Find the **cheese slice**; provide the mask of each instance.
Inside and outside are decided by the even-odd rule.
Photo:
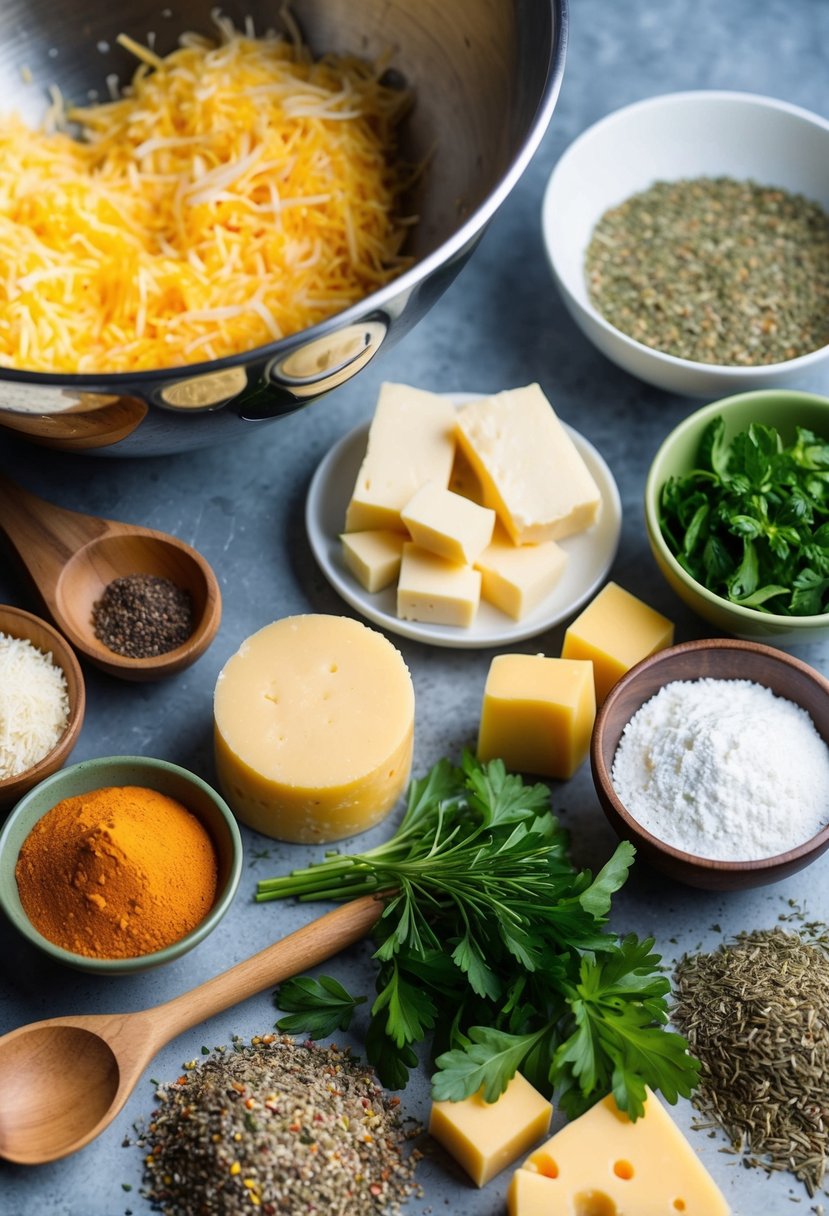
[[[413,748],[414,693],[410,675],[401,654],[382,634],[351,618],[313,614],[277,620],[246,639],[220,672],[214,694],[214,733],[216,768],[220,788],[237,817],[257,831],[280,840],[305,843],[327,842],[356,834],[376,824],[393,807],[408,780]]]
[[[397,591],[397,614],[399,618],[427,623],[469,627],[476,616],[480,599],[481,574],[470,566],[450,562],[412,543],[407,541],[404,545]]]
[[[473,502],[449,489],[427,482],[415,494],[401,512],[401,518],[415,543],[451,561],[462,564],[473,564],[491,540],[495,523],[495,512]]]
[[[452,470],[455,447],[455,409],[447,398],[422,390],[398,384],[384,383],[381,388],[375,412],[369,430],[367,449],[346,511],[345,532],[375,529],[407,530],[400,517],[401,510],[421,486],[429,480],[446,488]]]
[[[567,628],[561,653],[563,657],[592,661],[594,670],[597,704],[601,705],[612,687],[631,667],[651,654],[672,644],[675,628],[671,621],[616,583],[610,581]]]
[[[481,597],[514,619],[523,618],[552,592],[562,575],[567,562],[567,552],[553,540],[533,545],[514,545],[499,525],[495,530],[491,543],[473,563],[482,574]]]
[[[457,438],[483,487],[485,505],[493,507],[515,544],[557,540],[586,529],[597,519],[601,505],[601,492],[576,447],[539,386],[534,384],[467,403],[457,413]]]
[[[563,779],[571,777],[587,755],[596,714],[592,667],[589,662],[547,657],[543,655],[501,654],[493,658],[486,681],[480,719],[477,754],[482,761],[500,757],[510,770]]]
[[[553,1107],[520,1073],[516,1073],[496,1102],[487,1104],[480,1092],[464,1100],[433,1102],[428,1132],[451,1153],[477,1186],[483,1186],[548,1133]]]
[[[509,1216],[725,1216],[731,1211],[722,1193],[656,1095],[648,1089],[644,1116],[634,1122],[618,1109],[611,1094],[539,1147],[513,1175],[507,1197]]]
[[[374,593],[380,591],[395,581],[399,572],[405,537],[403,533],[387,530],[371,530],[359,532],[341,534],[343,561],[367,592]]]

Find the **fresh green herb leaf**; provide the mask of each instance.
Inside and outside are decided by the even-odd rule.
[[[401,1088],[418,1061],[415,1046],[430,1039],[437,1056],[433,1090],[436,1097],[463,1098],[481,1090],[493,1102],[519,1067],[545,1093],[561,1092],[568,1110],[579,1111],[613,1089],[621,1106],[637,1117],[646,1085],[660,1089],[671,1102],[692,1088],[697,1074],[682,1039],[665,1031],[667,982],[649,941],[620,940],[606,929],[613,894],[624,884],[635,853],[630,844],[622,842],[597,875],[575,869],[567,856],[567,837],[550,808],[549,788],[507,773],[500,760],[483,764],[466,752],[459,767],[443,759],[426,776],[411,783],[402,823],[390,840],[360,854],[331,853],[314,866],[259,883],[257,898],[346,899],[369,893],[383,894],[385,908],[374,932],[378,974],[365,1048],[384,1085]],[[300,980],[284,986],[304,1030],[313,1024],[337,1027],[356,1002],[323,981]]]
[[[304,1033],[313,1039],[324,1038],[338,1031],[348,1030],[355,1007],[366,1002],[366,997],[352,998],[344,987],[331,977],[322,976],[318,979],[302,977],[287,980],[276,990],[274,999],[277,1006],[290,1015],[276,1022],[277,1029],[284,1033]]]

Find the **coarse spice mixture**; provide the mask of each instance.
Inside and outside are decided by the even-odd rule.
[[[712,953],[685,956],[675,969],[672,1023],[687,1037],[690,1051],[701,1063],[700,1080],[692,1102],[704,1117],[693,1125],[698,1129],[720,1126],[747,1167],[758,1166],[770,1172],[789,1171],[803,1183],[811,1197],[822,1187],[829,1145],[829,927],[813,921],[796,933],[777,928],[742,933]]]
[[[145,1197],[166,1216],[233,1216],[237,1214],[346,1216],[399,1213],[402,1202],[419,1192],[412,1178],[418,1150],[403,1151],[421,1129],[405,1126],[397,1098],[386,1094],[369,1068],[343,1050],[270,1034],[253,1038],[249,1045],[236,1038],[229,1049],[218,1048],[200,1062],[193,1061],[176,1081],[161,1085],[157,1092],[160,1104],[138,1142],[145,1151]]]
[[[193,633],[193,609],[190,595],[167,578],[145,574],[132,574],[111,580],[92,609],[92,622],[96,637],[115,653],[132,658],[154,657],[168,652],[183,644]]]
[[[637,341],[668,354],[703,363],[745,366],[772,364],[800,356],[829,343],[829,216],[818,203],[778,187],[724,177],[660,181],[606,212],[596,224],[586,253],[585,266],[588,292],[593,305],[615,327]]]

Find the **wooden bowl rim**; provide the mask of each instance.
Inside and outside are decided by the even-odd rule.
[[[642,673],[677,655],[710,650],[732,650],[760,654],[795,670],[814,682],[829,699],[829,681],[819,671],[800,659],[776,648],[755,641],[733,638],[697,639],[675,645],[656,652],[642,660],[627,672],[610,691],[597,715],[591,739],[591,766],[601,797],[608,803],[633,836],[642,840],[650,849],[689,869],[710,873],[721,872],[735,874],[770,871],[797,861],[829,844],[829,823],[805,841],[789,850],[760,859],[731,861],[708,858],[682,850],[659,839],[642,826],[626,807],[617,794],[604,758],[602,746],[608,719],[621,692],[635,682]]]
[[[0,604],[0,632],[25,639],[37,646],[31,635],[31,627],[33,623],[50,638],[52,658],[62,669],[66,678],[69,703],[69,713],[66,725],[56,744],[35,764],[19,773],[0,779],[0,799],[4,804],[25,793],[42,779],[58,769],[68,757],[75,745],[85,717],[86,693],[84,676],[78,659],[70,643],[52,624],[36,614],[12,605]]]

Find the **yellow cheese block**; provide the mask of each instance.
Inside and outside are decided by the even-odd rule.
[[[433,1102],[428,1130],[454,1157],[474,1182],[481,1187],[548,1133],[553,1107],[521,1074],[516,1074],[496,1103],[487,1103],[479,1093],[459,1102]]]
[[[394,806],[409,777],[413,742],[414,694],[410,675],[400,652],[381,634],[350,618],[314,614],[289,617],[270,624],[247,639],[219,673],[214,696],[214,735],[217,776],[222,793],[240,820],[266,835],[290,842],[321,843],[351,836],[376,824]]]
[[[672,644],[675,627],[670,620],[615,583],[610,581],[567,628],[562,649],[562,657],[593,661],[597,702],[600,706],[612,687],[632,666],[649,655]]]
[[[542,655],[505,654],[495,656],[491,663],[485,687],[480,721],[477,754],[482,761],[500,757],[510,770],[563,779],[570,778],[587,756],[596,710],[592,667],[589,662],[546,657]]]
[[[469,566],[450,562],[412,543],[407,541],[404,545],[397,591],[397,615],[402,619],[431,623],[468,627],[474,619],[480,602],[481,574]]]
[[[419,487],[429,480],[446,488],[452,470],[455,448],[455,410],[448,398],[399,384],[383,383],[369,431],[367,450],[359,471],[346,514],[345,532],[379,529],[405,530],[399,513]]]
[[[473,564],[482,574],[481,597],[514,619],[520,619],[529,613],[554,589],[564,570],[567,560],[567,552],[553,540],[534,545],[514,545],[499,525],[495,530],[492,541]]]
[[[586,529],[596,520],[601,506],[601,492],[573,442],[537,383],[470,402],[457,411],[457,438],[483,487],[485,505],[494,508],[513,541],[518,544],[560,539]]]
[[[369,530],[360,532],[341,534],[343,561],[367,592],[375,593],[390,585],[398,577],[405,537],[403,533],[389,530]]]
[[[710,1216],[729,1216],[730,1206],[688,1142],[655,1095],[648,1091],[644,1116],[633,1123],[618,1108],[610,1095],[564,1128],[531,1155],[514,1174],[508,1192],[508,1216]]]
[[[447,488],[428,482],[417,491],[401,512],[402,521],[416,544],[450,561],[471,566],[491,541],[495,522],[495,511],[479,505]]]

